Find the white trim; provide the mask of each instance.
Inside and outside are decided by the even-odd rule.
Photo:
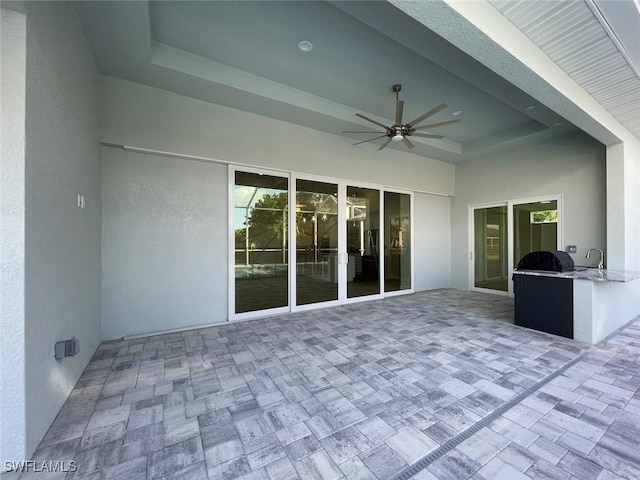
[[[484,209],[498,207],[507,207],[507,217],[509,214],[509,205],[508,201],[502,201],[500,202],[494,202],[479,204],[473,204],[468,206],[468,254],[467,256],[469,264],[468,269],[468,287],[469,291],[473,291],[496,294],[503,295],[509,295],[509,291],[504,291],[475,287],[475,220],[474,211],[477,209]],[[510,224],[507,218],[507,237],[510,230],[508,226]]]
[[[640,72],[631,54],[627,50],[621,39],[618,36],[594,0],[585,0],[586,5],[588,6],[612,42],[623,57],[638,79],[640,79]],[[637,9],[640,10],[640,5],[637,0],[633,0]]]
[[[227,269],[228,279],[227,283],[228,297],[228,304],[227,321],[232,321],[235,315],[235,223],[235,177],[236,167],[229,165],[228,172],[228,206],[227,210],[228,218],[228,223],[227,227],[228,233],[228,256]]]
[[[347,235],[346,212],[347,207],[346,194],[346,182],[342,180],[338,182],[338,304],[344,304],[347,294],[347,280],[349,256],[347,250]],[[346,261],[340,261],[340,258],[344,258]]]
[[[414,234],[415,230],[414,201],[414,191],[405,189],[383,186],[367,182],[353,181],[332,177],[309,174],[220,162],[228,164],[228,242],[229,246],[228,259],[228,318],[227,323],[254,319],[289,313],[305,311],[389,297],[415,293],[415,269]],[[379,293],[349,298],[347,296],[347,263],[338,261],[338,299],[312,304],[296,305],[297,278],[296,273],[297,266],[296,225],[296,197],[298,180],[306,180],[334,184],[338,186],[338,256],[348,260],[346,208],[347,200],[347,187],[364,188],[377,191],[379,196],[379,219],[377,252],[379,277]],[[235,177],[237,171],[275,176],[286,178],[288,182],[288,204],[289,210],[288,223],[288,305],[272,309],[239,313],[235,312]],[[384,291],[384,238],[385,233],[384,216],[384,192],[404,194],[410,196],[411,248],[411,288],[388,292]],[[201,161],[201,157],[189,159]]]
[[[414,247],[415,249],[414,234],[415,230],[414,217],[414,191],[391,188],[385,188],[382,192],[382,197],[384,200],[384,193],[387,192],[409,195],[410,199],[410,224],[411,228],[410,233],[410,242],[411,248],[410,255],[411,273],[410,277],[411,287],[408,289],[398,290],[387,292],[384,291],[384,278],[382,278],[382,290],[384,297],[388,297],[411,293],[415,293],[415,263],[414,265],[415,254]],[[382,250],[383,252],[382,259],[384,264],[384,242]],[[383,222],[384,218],[381,219],[381,225]],[[384,213],[384,209],[382,209],[382,213]]]
[[[296,172],[292,172],[291,177],[291,190],[290,198],[292,201],[290,208],[290,238],[289,249],[291,253],[290,283],[290,304],[292,312],[305,311],[340,305],[340,287],[342,275],[342,265],[338,261],[338,299],[322,302],[309,304],[297,305],[297,239],[295,234],[296,228],[296,211],[297,181],[302,180],[336,185],[338,197],[337,198],[338,203],[337,207],[338,215],[337,225],[338,247],[338,255],[345,250],[344,245],[341,244],[340,227],[343,223],[340,219],[344,216],[344,212],[340,208],[340,193],[341,185],[340,180],[332,177],[327,177],[315,175],[308,175]],[[346,279],[346,269],[344,275]]]
[[[289,187],[288,204],[289,208],[288,223],[288,241],[289,257],[288,280],[288,289],[289,309],[293,312],[297,310],[296,306],[297,296],[297,246],[296,229],[297,231],[296,218],[297,188],[297,183],[298,177],[292,172],[289,178]]]
[[[261,310],[248,312],[236,313],[235,296],[235,227],[234,223],[235,219],[235,175],[237,171],[262,175],[276,176],[287,179],[289,202],[291,201],[291,176],[289,173],[276,170],[234,165],[229,165],[228,174],[228,226],[228,300],[228,321],[232,321],[257,318],[289,312],[291,303],[291,289],[289,285],[288,290],[288,305],[271,309]],[[288,273],[290,276],[291,264],[291,249],[289,244],[287,259],[288,263]]]
[[[558,211],[557,234],[556,250],[562,250],[564,242],[564,217],[563,194],[552,194],[533,197],[514,199],[498,202],[474,204],[468,206],[468,283],[469,291],[475,291],[503,295],[513,296],[513,283],[509,280],[513,274],[515,266],[514,257],[513,207],[517,205],[550,201],[556,201],[556,208]],[[482,209],[496,207],[507,206],[507,276],[508,292],[476,287],[475,286],[475,236],[474,213],[475,209]]]
[[[384,237],[383,213],[384,199],[384,191],[382,186],[365,182],[354,182],[346,180],[344,184],[343,192],[345,201],[345,214],[346,210],[347,189],[348,187],[369,189],[377,191],[379,196],[379,207],[378,249],[378,266],[379,282],[378,284],[379,292],[375,294],[352,297],[348,297],[346,274],[346,263],[344,273],[345,297],[343,303],[346,304],[367,300],[374,300],[384,298],[383,276],[384,274],[384,263],[380,257],[380,242]],[[345,226],[344,229],[345,252],[348,259],[348,252],[346,251],[347,243],[347,234],[346,227],[347,220],[345,217],[342,222]]]
[[[508,230],[510,237],[508,248],[508,265],[509,277],[511,277],[515,268],[514,253],[515,246],[514,241],[513,227],[514,223],[513,218],[513,207],[517,205],[550,201],[556,201],[556,208],[558,212],[557,233],[556,250],[562,250],[562,246],[564,242],[564,223],[563,198],[562,194],[547,195],[510,200],[508,210],[508,217],[511,226]],[[509,290],[509,294],[513,296],[513,282],[508,282]]]
[[[239,313],[235,313],[232,318],[230,317],[229,321],[236,321],[249,320],[266,317],[273,316],[290,313],[290,305],[286,305],[288,306],[252,311]]]

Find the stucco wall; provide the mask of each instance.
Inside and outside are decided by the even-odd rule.
[[[342,136],[329,134],[175,94],[108,76],[101,76],[100,93],[101,138],[103,142],[204,157],[235,163],[355,180],[420,191],[451,195],[454,189],[454,165],[392,149],[379,152],[371,146],[360,148],[352,146],[353,141]]]
[[[77,17],[67,4],[55,2],[27,2],[27,30],[25,180],[26,184],[25,293],[26,455],[32,453],[58,412],[99,343],[101,332],[101,192],[100,151],[98,140],[97,87],[97,71]],[[80,339],[80,354],[72,358],[54,360],[54,342],[73,337]],[[77,197],[79,193],[85,196],[86,209],[77,208]]]
[[[631,270],[636,270],[640,271],[640,167],[640,140],[627,139],[624,144],[624,153],[625,163],[624,167],[625,195],[625,244],[626,248],[625,255],[625,268]],[[636,312],[640,313],[639,308]]]
[[[559,194],[563,195],[563,217],[564,245],[576,245],[579,251],[573,255],[575,263],[585,265],[585,253],[590,247],[606,248],[606,184],[605,147],[584,134],[575,134],[544,143],[525,146],[495,155],[491,158],[464,162],[456,166],[456,194],[452,202],[451,234],[452,242],[452,283],[455,288],[467,289],[469,272],[468,209],[469,205]]]
[[[131,334],[145,333],[220,322],[227,320],[227,169],[225,165],[136,153],[105,147],[103,151],[103,336],[107,340]]]
[[[0,14],[1,21],[0,40],[2,103],[1,113],[0,171],[0,369],[0,465],[4,466],[4,461],[25,459],[25,415],[24,352],[25,340],[24,281],[25,201],[24,186],[25,164],[25,97],[26,19],[23,14],[3,9]]]
[[[132,152],[117,148],[103,147],[103,338],[111,339],[125,336],[227,321],[228,268],[227,221],[228,182],[226,165]],[[414,194],[414,223],[415,291],[446,287],[450,286],[450,245],[449,240],[450,198],[423,194]]]
[[[634,270],[640,269],[640,253],[637,247],[640,243],[640,184],[638,174],[640,170],[640,141],[611,114],[523,33],[487,1],[445,0],[441,2],[408,2],[401,0],[388,0],[394,5],[506,79],[608,147],[614,147],[612,156],[607,155],[607,242],[610,264],[616,268]]]
[[[451,286],[451,238],[450,231],[451,198],[420,194],[414,194],[414,251],[416,269],[415,274],[415,290],[420,291],[441,288],[447,288]]]
[[[227,243],[227,166],[219,164],[105,148],[103,153],[104,224],[103,229],[103,332],[105,338],[227,321],[228,270]],[[109,77],[101,79],[101,137],[104,142],[208,158],[220,161],[367,182],[395,187],[448,194],[453,192],[454,166],[402,152],[379,152],[354,147],[342,137],[319,132]],[[449,198],[419,193],[415,197],[415,289],[420,290],[450,286]],[[287,141],[277,140],[284,127],[287,131]],[[235,125],[244,125],[241,137]]]

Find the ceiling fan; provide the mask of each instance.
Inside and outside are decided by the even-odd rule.
[[[414,145],[407,137],[411,136],[436,139],[442,139],[443,135],[438,135],[418,132],[418,131],[461,122],[457,119],[424,125],[416,126],[421,122],[432,116],[447,107],[447,104],[442,103],[409,122],[402,124],[402,118],[404,106],[404,102],[398,99],[398,94],[401,90],[401,84],[396,84],[391,87],[396,96],[395,124],[387,126],[360,113],[356,113],[357,116],[372,123],[384,128],[386,132],[376,132],[382,135],[366,140],[355,143],[356,145],[387,137],[378,150],[382,150],[392,141],[402,141],[409,148],[414,148]],[[342,133],[374,133],[369,131],[342,131]]]

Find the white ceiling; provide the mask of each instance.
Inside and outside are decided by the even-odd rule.
[[[456,162],[529,141],[566,134],[577,129],[558,115],[460,51],[387,2],[193,2],[74,2],[100,72],[203,100],[339,135],[336,141],[360,141],[377,135],[341,134],[341,130],[380,130],[355,116],[358,111],[385,124],[392,124],[395,99],[390,87],[397,82],[404,85],[399,97],[405,101],[405,122],[443,102],[450,106],[423,123],[451,120],[453,111],[462,110],[461,123],[429,130],[447,137],[441,140],[411,138],[416,147],[412,153],[451,162]],[[302,39],[313,41],[314,48],[309,54],[299,51],[296,44]],[[352,147],[375,151],[382,140]],[[393,142],[388,148],[407,149]]]
[[[491,4],[517,27],[634,135],[640,139],[640,4],[631,0],[607,0],[518,2],[509,0],[489,0]]]

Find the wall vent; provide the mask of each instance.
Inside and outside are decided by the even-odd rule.
[[[70,339],[56,342],[54,348],[54,357],[57,359],[68,357],[72,357],[79,353],[79,341],[75,336]]]

